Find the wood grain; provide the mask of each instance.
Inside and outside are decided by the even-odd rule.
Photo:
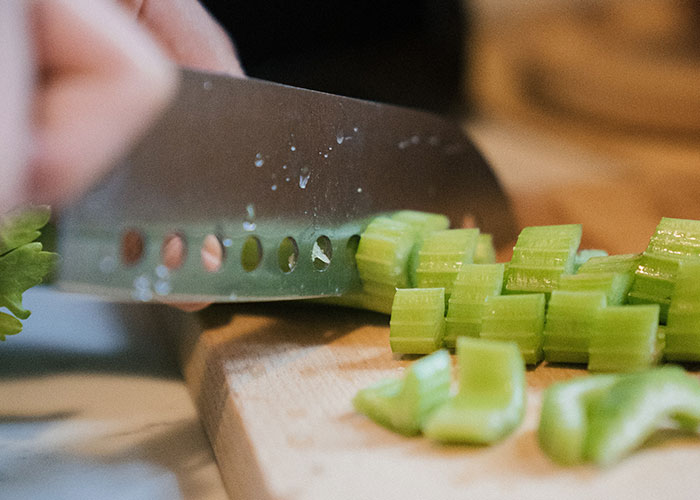
[[[664,434],[640,452],[607,471],[589,467],[562,468],[551,463],[538,448],[536,438],[541,393],[551,382],[585,374],[581,369],[543,365],[527,372],[528,400],[526,420],[514,435],[491,447],[442,446],[424,439],[397,436],[354,412],[350,401],[357,390],[385,376],[399,376],[411,359],[393,356],[388,345],[388,317],[371,313],[295,303],[215,306],[195,316],[176,316],[183,327],[179,344],[184,374],[213,447],[227,489],[232,499],[415,499],[508,498],[531,499],[554,498],[692,498],[700,468],[700,444],[695,438]]]

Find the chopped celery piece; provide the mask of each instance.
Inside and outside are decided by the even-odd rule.
[[[579,272],[578,274],[561,276],[558,289],[568,291],[601,291],[605,293],[608,305],[621,305],[625,303],[627,295],[632,283],[634,275],[631,273],[625,273],[603,272],[597,273]]]
[[[457,350],[459,377],[459,390],[457,394],[432,413],[423,427],[423,433],[429,438],[442,442],[488,444],[502,439],[513,432],[522,421],[525,410],[525,366],[516,345],[510,342],[496,342],[464,337],[460,337],[457,342]]]
[[[452,291],[453,284],[460,269],[464,263],[473,263],[473,259],[480,229],[474,228],[467,229],[451,229],[433,232],[425,237],[419,253],[416,274],[417,281],[416,286],[422,288],[441,287],[445,289],[445,297],[447,301]]]
[[[414,233],[407,223],[383,217],[374,218],[362,234],[355,257],[360,278],[363,284],[363,291],[371,295],[387,298],[393,297],[396,288],[403,288],[409,285],[408,270],[408,262],[414,241]]]
[[[419,433],[426,419],[434,409],[441,405],[448,399],[451,380],[451,361],[447,351],[439,350],[412,363],[406,371],[403,379],[385,379],[367,388],[360,390],[352,401],[355,409],[380,424],[396,432],[406,435],[414,435]]]
[[[440,214],[411,210],[402,210],[393,213],[390,217],[392,220],[396,220],[407,223],[420,232],[420,233],[425,234],[437,230],[447,229],[449,226],[449,220],[447,216]]]
[[[437,350],[442,346],[444,331],[444,289],[440,288],[397,289],[391,311],[389,344],[393,352],[408,354],[426,354]]]
[[[501,293],[504,271],[504,264],[463,264],[455,280],[452,294],[449,300],[449,305],[445,321],[446,325],[444,341],[446,347],[451,348],[455,347],[457,337],[462,336],[478,337],[480,333],[486,298]]]
[[[545,297],[543,293],[527,294],[490,296],[486,298],[480,337],[487,339],[507,341],[515,341],[520,349],[526,364],[535,364],[543,359],[543,332],[545,313]]]
[[[541,448],[554,462],[564,465],[572,465],[581,463],[585,461],[584,453],[589,421],[592,410],[605,395],[619,376],[611,375],[592,375],[553,384],[546,389],[543,396],[540,421],[538,429],[538,440]]]
[[[558,286],[559,279],[562,274],[570,274],[574,272],[575,257],[581,238],[581,224],[571,224],[569,225],[541,226],[526,227],[521,231],[513,251],[513,255],[506,272],[505,281],[505,289],[509,292],[550,292]]]
[[[665,344],[664,357],[670,361],[689,361],[696,362],[700,361],[700,262],[685,262],[680,265],[677,281],[670,304],[665,332]]]
[[[687,375],[681,368],[669,365],[649,371],[622,376],[599,402],[591,413],[585,449],[585,457],[600,465],[608,465],[616,462],[646,441],[669,417],[676,420],[682,428],[696,429],[700,421],[700,382],[695,378]]]
[[[605,250],[597,249],[584,249],[578,251],[575,257],[574,264],[574,272],[577,273],[581,266],[589,260],[594,257],[604,257],[609,255]]]
[[[648,368],[658,360],[660,353],[657,337],[659,310],[659,304],[641,305],[611,306],[602,309],[599,313],[595,328],[590,340],[588,369],[592,371],[618,372],[623,371],[633,371]]]
[[[660,322],[665,323],[672,293],[675,285],[679,263],[689,261],[700,261],[700,221],[682,219],[662,218],[640,260],[628,298],[629,303],[656,303],[661,306],[660,315]]]
[[[578,271],[580,273],[600,273],[616,272],[633,274],[637,268],[642,254],[619,254],[613,255],[596,257],[592,257],[582,264]]]
[[[589,342],[595,328],[600,310],[606,306],[606,298],[604,293],[599,291],[583,292],[554,290],[551,295],[547,310],[544,331],[544,357],[548,362],[571,363],[587,363]]]
[[[414,244],[409,257],[408,267],[409,279],[409,286],[417,286],[416,273],[416,269],[418,265],[418,254],[422,245],[425,236],[435,231],[448,229],[449,225],[449,220],[447,216],[440,214],[411,210],[402,210],[396,212],[391,215],[391,219],[400,221],[408,224],[414,232],[415,238]]]
[[[496,263],[496,252],[493,243],[492,235],[487,233],[480,233],[478,237],[476,249],[473,261],[477,264],[491,264]]]

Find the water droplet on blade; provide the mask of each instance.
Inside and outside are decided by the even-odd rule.
[[[272,192],[273,191],[276,191],[277,189],[277,185],[275,184],[274,183],[271,187]]]
[[[161,280],[157,281],[154,288],[155,292],[159,295],[168,295],[170,292],[172,288],[170,282],[166,280]]]
[[[259,168],[260,167],[262,167],[264,163],[264,160],[261,153],[257,153],[255,157],[254,165]]]
[[[161,264],[156,267],[155,272],[156,276],[162,279],[164,279],[168,277],[170,273],[168,267],[162,264]]]
[[[254,205],[252,203],[247,205],[246,210],[246,214],[245,219],[243,223],[243,229],[246,231],[254,231],[256,228],[255,217],[256,217]]]
[[[301,189],[305,189],[306,187],[310,177],[310,173],[308,168],[306,167],[302,167],[300,171],[299,178],[299,186]]]

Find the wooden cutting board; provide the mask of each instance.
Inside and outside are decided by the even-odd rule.
[[[356,391],[385,376],[400,376],[411,359],[393,356],[388,345],[388,318],[379,314],[294,303],[268,304],[214,306],[197,315],[172,315],[181,327],[179,347],[184,375],[214,450],[227,491],[233,499],[324,499],[513,499],[576,498],[683,499],[698,498],[697,478],[700,474],[700,439],[666,432],[659,435],[642,450],[611,469],[601,470],[588,466],[565,468],[554,465],[538,448],[536,434],[542,390],[554,381],[586,374],[584,370],[543,365],[527,372],[528,398],[526,420],[513,436],[492,447],[442,446],[423,439],[397,436],[353,411],[351,400]]]

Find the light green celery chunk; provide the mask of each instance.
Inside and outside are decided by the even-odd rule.
[[[561,276],[558,289],[566,291],[601,291],[605,293],[608,305],[621,305],[625,303],[630,288],[634,277],[633,273],[616,273],[612,272],[602,273],[595,273],[579,272],[578,274]]]
[[[384,379],[373,385],[359,391],[353,399],[355,409],[381,425],[404,435],[415,435],[419,433],[427,416],[449,398],[451,378],[451,361],[447,351],[439,350],[412,363],[405,372],[403,379]]]
[[[547,308],[546,319],[543,335],[544,339],[543,343],[544,357],[548,362],[565,363],[587,363],[589,342],[595,328],[600,310],[606,306],[606,296],[602,291],[583,292],[554,290],[552,294]]]
[[[641,305],[611,306],[601,309],[596,326],[590,340],[588,369],[592,371],[616,372],[625,371],[633,371],[647,368],[653,365],[658,359],[660,355],[657,333],[658,326],[659,308],[658,304]]]
[[[516,345],[510,342],[497,342],[465,337],[460,337],[457,342],[457,350],[459,377],[459,389],[457,394],[433,412],[426,422],[422,432],[429,438],[441,442],[456,443],[489,444],[504,438],[513,432],[523,420],[525,409],[525,366]]]
[[[545,295],[541,293],[526,294],[490,296],[486,299],[480,335],[481,338],[505,341],[515,341],[520,348],[522,356],[527,364],[535,364],[543,359],[543,333],[545,314]]]
[[[492,235],[487,233],[480,233],[478,237],[476,249],[473,260],[475,264],[491,264],[496,263],[496,252],[493,243]]]
[[[589,260],[594,257],[605,257],[609,255],[605,250],[599,249],[583,249],[578,251],[575,257],[574,264],[574,273],[578,272],[581,266]]]
[[[473,263],[473,260],[479,233],[479,229],[475,228],[467,229],[451,229],[433,232],[425,236],[418,258],[418,266],[416,270],[417,287],[424,288],[440,287],[445,288],[445,296],[448,300],[452,290],[453,284],[461,267],[465,263]]]
[[[600,272],[605,273],[612,272],[629,273],[633,274],[636,270],[641,259],[641,254],[619,254],[607,256],[592,257],[582,264],[578,271],[580,273],[593,273]]]
[[[685,262],[680,266],[676,284],[670,304],[665,332],[665,346],[664,357],[670,361],[700,361],[700,262]]]
[[[585,446],[591,411],[606,394],[619,377],[615,375],[595,375],[582,377],[550,385],[544,392],[538,431],[538,440],[541,448],[553,462],[563,465],[573,465],[585,462]]]
[[[565,225],[525,227],[521,232],[513,250],[513,255],[507,268],[504,280],[506,292],[550,292],[558,287],[559,277],[563,274],[573,274],[576,253],[581,240],[581,224],[576,224]]]
[[[660,321],[665,324],[671,296],[676,282],[679,262],[700,261],[700,221],[683,219],[662,218],[640,260],[628,298],[629,303],[656,303],[661,306],[660,315]]]
[[[409,283],[408,272],[408,261],[414,242],[414,233],[408,224],[385,217],[374,218],[362,234],[355,257],[359,275],[363,285],[363,291],[368,294],[388,298],[393,297],[395,289],[407,287]]]
[[[449,305],[445,321],[446,325],[445,330],[444,345],[449,348],[455,348],[456,337],[463,336],[478,337],[481,330],[482,318],[487,297],[501,294],[504,271],[504,264],[463,264],[454,283],[453,291],[449,300]]]
[[[418,254],[422,245],[424,236],[435,231],[448,229],[450,223],[448,217],[444,215],[412,210],[402,210],[396,212],[391,215],[391,219],[400,221],[408,224],[414,232],[414,244],[410,254],[408,264],[409,286],[417,286],[416,269],[418,265]]]
[[[585,456],[596,464],[608,465],[616,462],[644,443],[650,436],[670,418],[674,419],[681,428],[695,432],[700,421],[700,382],[694,377],[689,376],[679,367],[669,365],[644,372],[622,376],[599,402],[590,414],[589,429],[585,447]]]
[[[389,338],[392,351],[397,353],[412,354],[426,354],[437,350],[442,346],[444,333],[444,311],[445,307],[444,294],[444,289],[440,288],[397,289],[395,296],[391,313]]]

